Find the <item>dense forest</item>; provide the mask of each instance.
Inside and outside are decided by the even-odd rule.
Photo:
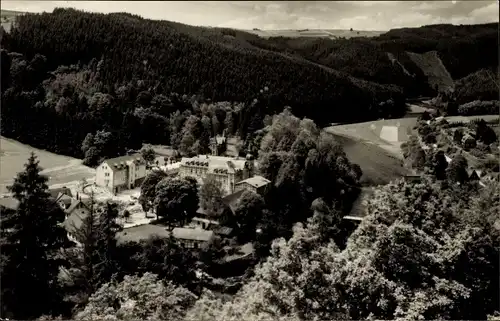
[[[105,14],[87,13],[70,9],[57,9],[52,13],[21,15],[9,34],[2,31],[2,134],[37,147],[80,158],[89,157],[88,164],[95,164],[101,158],[123,154],[126,150],[139,148],[142,143],[166,144],[178,147],[184,142],[184,154],[207,151],[208,138],[229,127],[228,133],[241,136],[248,148],[255,131],[264,127],[264,118],[281,112],[284,106],[290,106],[295,115],[312,119],[321,127],[331,122],[358,121],[401,116],[405,113],[405,98],[436,95],[424,74],[409,57],[407,51],[420,52],[435,50],[454,78],[478,73],[458,81],[458,100],[462,103],[480,93],[480,97],[490,98],[493,86],[490,81],[485,89],[481,80],[488,71],[497,69],[496,24],[469,26],[436,25],[413,29],[397,29],[375,38],[329,39],[299,38],[276,38],[264,39],[252,34],[229,29],[196,27],[165,21],[151,21],[127,13]],[[94,143],[81,147],[87,135],[98,136]],[[198,127],[193,138],[188,133],[190,126]],[[197,117],[185,127],[185,122],[191,116]],[[449,54],[458,48],[461,54],[454,56]],[[466,85],[473,80],[474,86]]]
[[[128,14],[94,14],[59,8],[52,13],[22,15],[11,34],[1,34],[2,135],[51,151],[81,158],[92,167],[104,158],[121,155],[146,143],[170,145],[186,156],[207,153],[210,138],[223,132],[243,138],[242,157],[251,152],[259,163],[258,172],[271,181],[266,195],[245,191],[230,214],[220,210],[222,195],[209,180],[199,190],[193,178],[152,170],[141,185],[140,205],[155,208],[158,223],[181,227],[195,215],[199,200],[215,216],[237,232],[231,239],[218,238],[198,252],[179,246],[175,239],[154,237],[136,242],[120,242],[119,208],[116,203],[88,200],[89,213],[75,235],[81,246],[70,242],[62,224],[66,215],[50,196],[36,156],[31,156],[8,190],[19,203],[16,210],[1,208],[0,269],[2,318],[52,320],[223,320],[418,319],[484,319],[500,315],[498,284],[500,230],[498,182],[465,179],[468,165],[459,154],[447,165],[443,152],[425,154],[415,138],[403,147],[412,167],[422,168],[420,181],[400,180],[374,188],[374,195],[363,208],[364,220],[355,228],[344,221],[360,191],[361,168],[350,161],[336,139],[320,129],[329,122],[358,121],[405,114],[404,98],[438,94],[406,52],[423,53],[434,49],[457,82],[456,92],[445,94],[458,113],[466,102],[465,114],[479,107],[467,105],[471,99],[491,99],[495,81],[488,77],[498,66],[492,32],[499,24],[468,26],[439,25],[391,31],[379,37],[346,40],[263,38],[240,31],[189,26],[165,21],[152,21]],[[246,242],[256,251],[239,265],[221,260],[231,249]],[[427,144],[440,143],[436,136],[439,128],[422,120],[416,129]],[[482,143],[495,141],[483,122],[475,124],[474,133]]]

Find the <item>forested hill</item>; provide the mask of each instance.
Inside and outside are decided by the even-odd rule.
[[[382,85],[356,79],[346,74],[302,60],[289,58],[283,55],[252,47],[235,46],[235,41],[224,42],[216,35],[210,36],[211,30],[191,27],[163,21],[152,21],[128,14],[107,14],[86,13],[70,9],[56,9],[53,13],[29,14],[19,17],[17,27],[12,30],[10,35],[3,37],[4,47],[13,52],[19,52],[29,59],[36,54],[45,55],[50,70],[62,65],[88,63],[92,58],[101,59],[100,74],[106,87],[110,91],[123,84],[140,79],[150,83],[155,93],[199,94],[216,101],[248,101],[254,98],[256,92],[267,86],[271,94],[270,103],[278,112],[288,104],[296,115],[309,117],[321,123],[336,121],[369,119],[404,113],[404,99],[400,89],[391,85]],[[378,105],[391,99],[392,103],[382,108]]]

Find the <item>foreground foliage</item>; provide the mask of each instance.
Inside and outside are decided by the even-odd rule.
[[[487,315],[499,310],[497,289],[499,253],[495,245],[499,240],[498,218],[496,214],[500,208],[500,202],[494,186],[489,186],[479,196],[480,201],[459,199],[451,190],[443,190],[440,185],[427,180],[415,185],[400,181],[381,188],[367,208],[368,215],[348,241],[347,249],[340,251],[332,241],[320,242],[318,227],[312,220],[304,227],[298,224],[291,239],[277,241],[273,244],[272,253],[268,260],[256,269],[255,276],[231,301],[223,303],[208,294],[201,298],[187,314],[193,320],[207,315],[219,319],[249,318],[254,319],[293,318],[312,320],[349,318],[356,319],[397,319],[404,320],[427,319],[485,319]]]
[[[182,320],[184,310],[192,304],[196,298],[193,294],[184,288],[175,286],[171,283],[165,283],[159,280],[156,275],[149,273],[145,273],[142,277],[134,276],[126,276],[122,282],[113,282],[103,285],[98,291],[93,294],[84,310],[76,315],[76,320],[176,320]]]

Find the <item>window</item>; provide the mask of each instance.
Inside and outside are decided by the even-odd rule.
[[[104,181],[105,185],[108,186],[109,184],[109,180],[107,179],[105,180]]]

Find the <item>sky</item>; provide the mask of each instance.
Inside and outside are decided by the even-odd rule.
[[[385,31],[393,28],[410,27],[441,23],[464,24],[499,22],[499,9],[498,0],[434,1],[162,1],[21,1],[2,0],[2,9],[32,12],[50,12],[57,7],[70,7],[87,11],[107,13],[114,12],[127,12],[139,15],[149,19],[174,21],[192,25],[246,29],[258,28],[265,30],[288,29],[344,29]]]

